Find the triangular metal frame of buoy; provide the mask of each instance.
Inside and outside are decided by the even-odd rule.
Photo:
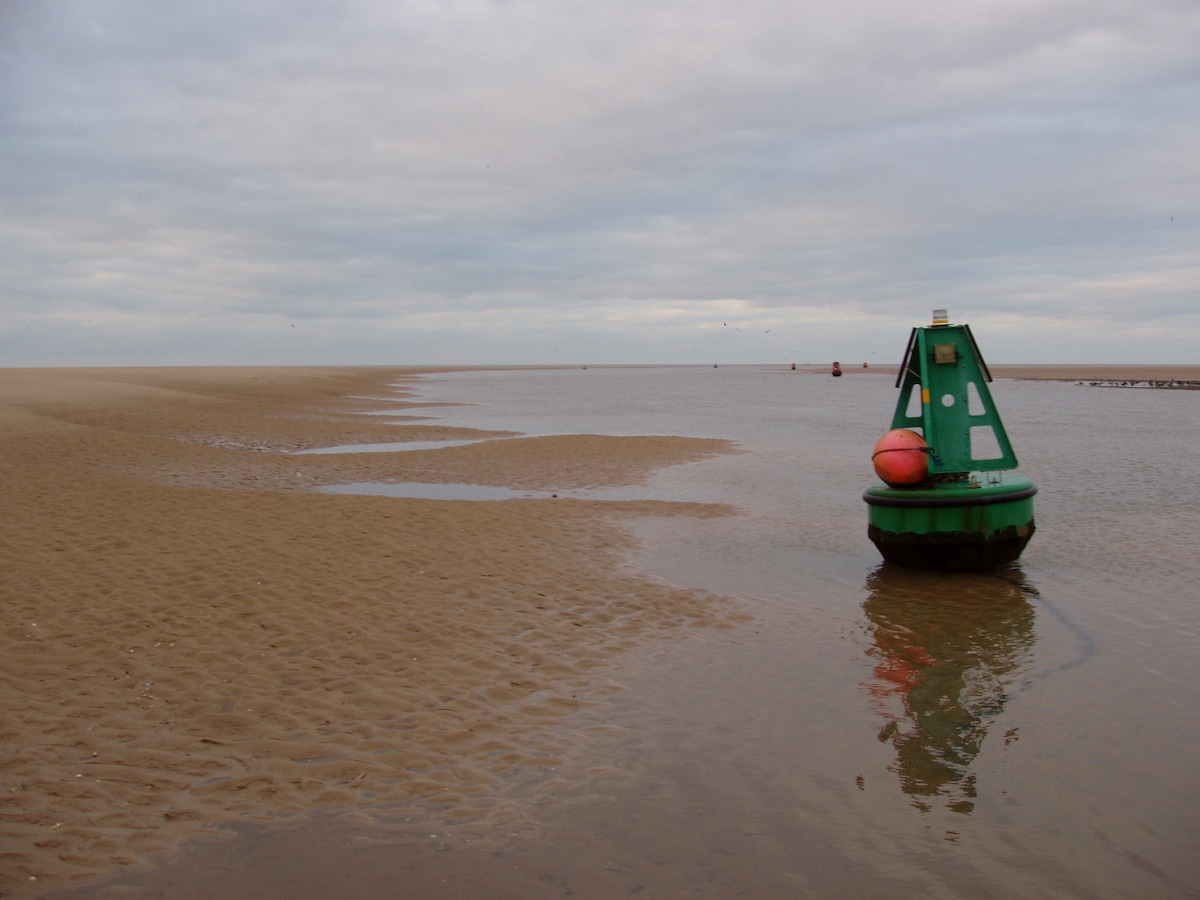
[[[972,471],[995,471],[1017,469],[1018,461],[987,386],[992,378],[968,326],[935,322],[934,326],[913,328],[896,383],[901,390],[891,428],[910,428],[920,432],[930,446],[930,476],[960,475]]]

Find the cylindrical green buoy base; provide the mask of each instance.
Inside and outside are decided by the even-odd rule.
[[[1033,497],[1038,490],[1028,478],[1010,476],[996,483],[950,482],[919,489],[890,488],[881,484],[867,489],[863,496],[869,507],[869,536],[886,561],[914,568],[957,571],[986,570],[1017,559],[1034,532]]]

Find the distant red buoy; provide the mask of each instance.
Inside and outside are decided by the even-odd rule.
[[[884,435],[875,446],[873,456],[874,469],[879,478],[892,488],[911,487],[921,484],[929,477],[929,462],[926,442],[922,436],[909,429],[895,429]]]

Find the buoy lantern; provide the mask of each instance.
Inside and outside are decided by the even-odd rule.
[[[1018,463],[986,384],[992,380],[968,325],[951,325],[945,310],[935,310],[933,326],[912,330],[896,383],[901,389],[891,428],[874,447],[873,465],[883,484],[868,488],[863,496],[869,510],[869,536],[886,561],[917,568],[949,570],[985,570],[1017,559],[1035,531],[1032,499],[1038,490],[1029,479],[1009,474]]]

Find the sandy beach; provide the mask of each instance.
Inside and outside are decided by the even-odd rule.
[[[625,516],[732,516],[730,508],[694,504],[543,499],[480,503],[319,494],[318,485],[364,481],[464,482],[550,491],[634,483],[656,469],[735,450],[729,442],[667,437],[555,436],[388,454],[297,455],[294,451],[346,444],[481,436],[430,424],[403,388],[414,369],[195,369],[0,370],[0,443],[4,469],[0,652],[0,896],[33,896],[143,861],[235,819],[268,820],[324,809],[353,807],[364,820],[434,805],[487,830],[511,814],[490,786],[524,767],[553,768],[564,737],[551,728],[560,714],[612,690],[608,677],[624,651],[648,637],[726,624],[740,615],[721,599],[643,578],[623,562],[629,539],[620,522]],[[393,404],[396,416],[358,415]]]
[[[440,818],[468,824],[481,845],[491,835],[535,834],[539,825],[514,798],[513,784],[589,794],[570,752],[589,738],[560,726],[565,718],[615,695],[633,663],[662,642],[733,634],[748,621],[745,607],[731,599],[649,578],[630,565],[630,522],[648,517],[734,517],[738,509],[714,504],[548,498],[553,492],[636,484],[661,468],[738,452],[730,441],[677,437],[574,435],[527,437],[441,426],[410,389],[420,370],[372,368],[0,369],[4,569],[0,589],[0,896],[40,896],[166,858],[193,837],[224,834],[241,823],[289,824],[317,814],[350,815],[365,828]],[[467,483],[544,492],[545,498],[491,502],[427,500],[318,493],[320,486],[369,481]],[[1108,382],[1200,379],[1200,367],[992,367],[996,377]],[[306,454],[299,451],[353,444],[490,437],[510,439],[399,453]]]

